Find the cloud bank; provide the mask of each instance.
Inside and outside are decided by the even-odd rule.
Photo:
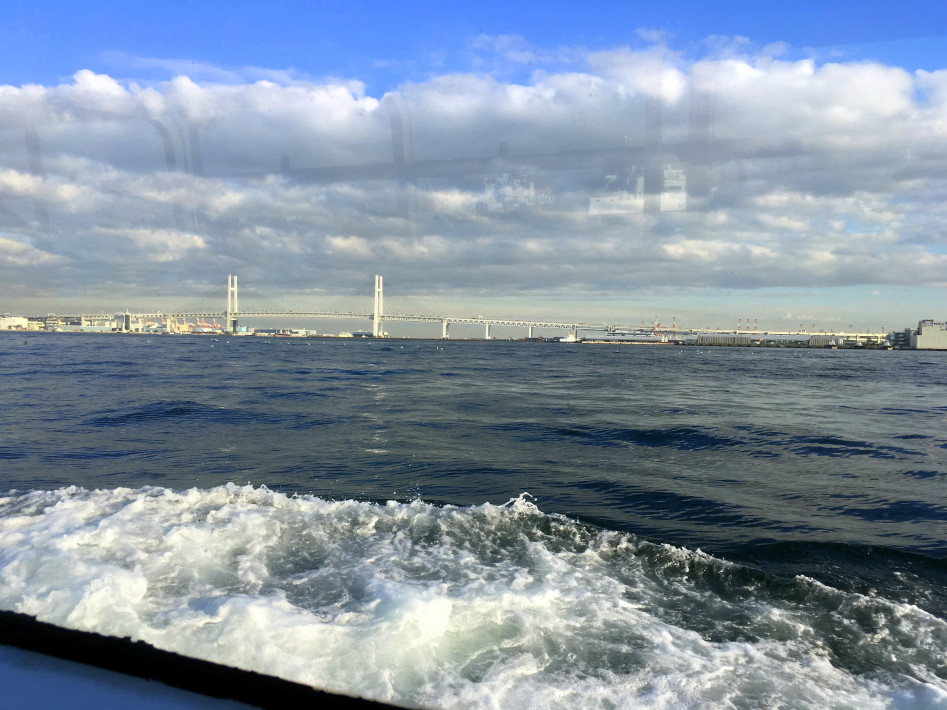
[[[942,302],[947,270],[947,70],[913,72],[872,62],[827,63],[781,58],[779,46],[750,51],[748,42],[715,40],[703,57],[687,57],[657,42],[642,49],[535,48],[521,38],[479,37],[470,47],[476,57],[470,72],[436,75],[383,96],[368,96],[359,81],[298,79],[284,72],[253,70],[252,76],[171,60],[128,60],[129,68],[162,66],[181,74],[150,86],[82,69],[60,86],[0,86],[0,276],[8,302],[53,292],[103,300],[173,292],[197,296],[232,273],[275,297],[313,297],[356,289],[377,272],[404,291],[454,304],[479,297],[511,301],[559,297],[579,317],[593,317],[603,305],[647,300],[646,294],[712,298],[715,307],[756,308],[778,320],[799,308],[791,293],[817,294],[838,310],[860,289],[912,289],[918,299],[903,306]],[[528,77],[511,80],[511,67],[528,67]]]

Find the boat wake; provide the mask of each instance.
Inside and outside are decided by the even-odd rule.
[[[0,500],[0,607],[62,626],[141,640],[160,648],[327,689],[401,704],[434,707],[667,707],[690,706],[767,707],[947,707],[947,622],[912,605],[836,589],[804,576],[778,576],[693,551],[583,525],[563,516],[545,514],[524,495],[504,505],[438,506],[422,502],[332,501],[231,485],[179,491],[156,487],[89,491],[76,487],[9,495]]]

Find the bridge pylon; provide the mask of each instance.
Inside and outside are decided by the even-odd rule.
[[[227,293],[226,322],[226,328],[227,332],[234,333],[237,331],[238,323],[237,313],[239,313],[237,276],[233,275],[228,275]]]
[[[383,277],[380,275],[375,275],[374,297],[373,326],[373,337],[384,336],[383,325]]]

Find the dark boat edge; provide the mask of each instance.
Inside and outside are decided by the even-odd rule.
[[[189,657],[156,648],[144,642],[59,627],[22,613],[0,610],[0,643],[17,648],[157,682],[210,697],[237,701],[262,708],[311,707],[329,706],[358,710],[379,710],[396,706],[352,696],[341,695],[275,677]]]

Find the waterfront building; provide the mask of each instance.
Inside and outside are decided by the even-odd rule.
[[[29,329],[29,321],[26,317],[4,314],[0,316],[0,330],[24,330]]]
[[[936,321],[929,319],[919,321],[917,330],[911,335],[910,340],[911,348],[925,350],[947,350],[947,324],[943,321]]]
[[[907,328],[902,331],[897,331],[889,333],[888,337],[892,347],[896,349],[909,349],[912,347],[911,340],[914,335],[914,330],[910,328]]]

